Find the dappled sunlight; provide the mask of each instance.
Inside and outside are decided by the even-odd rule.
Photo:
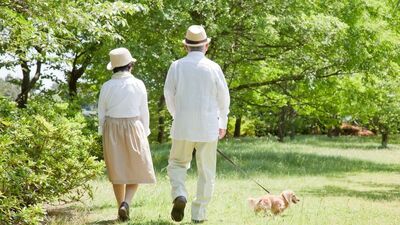
[[[364,171],[395,171],[400,169],[399,165],[388,165],[349,159],[343,157],[331,156],[323,156],[315,154],[308,154],[292,152],[280,152],[276,151],[266,152],[248,152],[239,152],[231,153],[231,156],[239,162],[246,171],[253,174],[262,173],[266,173],[271,176],[290,175],[296,176],[301,175],[319,175],[323,174],[328,175],[337,175],[337,173]],[[229,173],[236,173],[230,166],[220,160],[220,164],[218,166],[219,171],[226,174]]]
[[[341,173],[370,171],[368,172],[388,171],[386,172],[400,171],[400,165],[393,162],[400,156],[400,151],[392,151],[382,150],[388,154],[392,154],[392,157],[383,156],[388,163],[375,162],[375,154],[380,154],[379,150],[373,153],[365,153],[363,149],[358,150],[352,149],[350,153],[347,151],[337,151],[336,147],[331,147],[328,149],[320,149],[312,144],[307,144],[309,139],[304,139],[295,143],[281,143],[270,141],[265,142],[261,139],[256,139],[252,142],[248,139],[238,139],[221,142],[219,148],[225,153],[237,164],[248,173],[254,175],[262,173],[271,176],[276,176],[287,175],[291,176],[322,175],[338,175]],[[165,169],[168,164],[169,145],[155,146],[152,150],[154,166],[158,172],[165,172]],[[217,172],[229,177],[229,175],[236,176],[238,171],[229,163],[218,154]],[[192,161],[192,168],[189,173],[196,171],[196,166],[195,161]],[[322,137],[322,142],[326,139]]]
[[[103,220],[92,222],[86,224],[89,225],[108,225],[115,224],[119,224],[121,223],[117,220],[119,219],[105,219],[107,220]]]
[[[217,177],[214,197],[210,203],[208,224],[212,225],[261,224],[267,223],[272,225],[285,224],[331,224],[333,220],[338,224],[351,224],[355,221],[392,221],[400,201],[400,165],[392,163],[378,163],[374,156],[364,153],[372,150],[356,149],[351,150],[353,155],[365,155],[365,160],[355,157],[343,156],[344,149],[336,150],[336,147],[321,148],[307,142],[308,138],[304,137],[302,141],[282,143],[267,139],[258,138],[251,140],[250,138],[222,141],[219,147],[225,153],[251,177],[244,175],[238,171],[228,162],[219,155],[217,165]],[[126,224],[149,225],[157,224],[166,225],[174,224],[169,215],[172,205],[170,197],[170,186],[166,171],[170,146],[169,144],[153,145],[151,149],[157,177],[157,185],[141,185],[133,200],[131,221],[124,223],[116,221],[116,207],[111,185],[105,177],[92,182],[94,189],[94,200],[85,199],[84,202],[65,207],[61,206],[57,211],[50,214],[50,224],[54,225],[87,224]],[[273,217],[254,214],[247,205],[246,198],[266,195],[264,191],[249,179],[255,179],[275,195],[280,194],[283,190],[292,189],[301,200],[299,204],[293,205],[280,216]],[[196,163],[194,159],[189,171],[186,183],[189,194],[188,201],[192,202],[195,195],[197,178],[196,171]],[[179,224],[190,224],[190,205],[186,212],[187,217]],[[385,157],[396,157],[397,151],[385,151]],[[321,152],[329,152],[326,156],[317,152],[319,148]],[[320,142],[325,142],[323,137]]]
[[[299,144],[295,146],[291,145],[287,145],[282,150],[293,152],[297,152],[315,154],[319,155],[332,156],[339,156],[344,157],[350,159],[363,160],[372,162],[377,163],[392,164],[396,164],[400,162],[400,149],[371,149],[367,150],[359,149],[355,148],[343,149],[332,147],[324,147],[312,146],[303,144]],[[392,157],[387,157],[388,154]]]
[[[316,189],[305,191],[307,193],[318,196],[341,196],[350,197],[363,198],[369,200],[383,201],[381,200],[389,201],[400,201],[400,185],[395,185],[390,188],[386,190],[377,190],[363,191],[355,190],[348,188],[344,187],[327,185],[320,189]]]

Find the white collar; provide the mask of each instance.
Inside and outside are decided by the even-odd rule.
[[[193,56],[198,57],[199,56],[204,57],[205,55],[206,54],[200,51],[192,51],[188,53],[188,56]]]
[[[125,77],[133,76],[130,72],[126,71],[121,71],[123,72],[117,72],[112,75],[112,79],[127,78]]]

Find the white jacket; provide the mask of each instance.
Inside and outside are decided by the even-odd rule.
[[[118,72],[113,75],[111,79],[104,83],[101,89],[98,103],[99,133],[102,134],[102,128],[106,116],[117,118],[122,118],[139,117],[139,120],[142,122],[146,135],[150,135],[149,122],[149,115],[147,97],[147,92],[144,83],[128,72]]]
[[[164,94],[168,110],[173,118],[173,122],[171,130],[171,138],[178,140],[185,140],[197,142],[208,142],[218,140],[219,128],[226,129],[228,117],[230,101],[229,92],[224,75],[219,65],[205,57],[204,53],[196,51],[188,53],[186,57],[180,59],[172,63],[168,72],[164,88]]]

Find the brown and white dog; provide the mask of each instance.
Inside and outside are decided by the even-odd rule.
[[[284,190],[279,196],[271,195],[266,195],[259,198],[250,198],[249,197],[248,202],[250,206],[256,213],[260,212],[264,212],[266,215],[269,211],[270,212],[275,215],[277,215],[281,213],[286,209],[288,208],[291,203],[295,204],[301,200],[296,196],[294,192],[290,190]]]

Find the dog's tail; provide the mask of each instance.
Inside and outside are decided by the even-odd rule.
[[[254,210],[256,207],[257,202],[258,204],[258,199],[254,198],[249,198],[247,199],[249,207]]]

